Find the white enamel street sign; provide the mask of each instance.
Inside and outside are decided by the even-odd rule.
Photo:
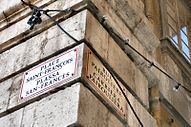
[[[44,62],[25,72],[23,76],[22,84],[20,94],[20,100],[18,101],[26,101],[26,100],[42,94],[57,87],[62,85],[62,84],[72,80],[76,75],[77,66],[77,62],[78,48],[76,48],[71,50],[52,58]]]

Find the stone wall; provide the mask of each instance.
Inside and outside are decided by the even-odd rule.
[[[171,86],[175,85],[171,80],[148,63],[144,59],[125,44],[121,45],[112,33],[115,32],[125,40],[129,40],[127,43],[164,71],[167,72],[179,81],[188,83],[184,76],[182,76],[180,67],[167,55],[161,53],[161,43],[158,38],[159,34],[155,35],[156,29],[153,30],[153,24],[145,14],[146,7],[143,0],[53,0],[25,0],[44,9],[65,9],[70,8],[71,12],[61,13],[54,12],[49,14],[59,22],[60,26],[72,36],[75,40],[71,38],[65,33],[47,17],[42,14],[42,23],[35,26],[33,30],[29,30],[29,25],[26,23],[31,15],[31,10],[19,0],[13,2],[2,0],[0,3],[0,82],[0,126],[15,127],[30,127],[28,126],[39,127],[49,126],[56,127],[62,126],[107,127],[122,127],[126,126],[135,127],[141,126],[132,110],[127,102],[127,115],[125,119],[120,116],[110,103],[104,100],[101,95],[91,88],[92,84],[84,79],[85,70],[88,63],[87,56],[87,51],[91,51],[103,66],[107,68],[110,74],[114,74],[118,82],[122,85],[126,95],[133,107],[144,127],[155,127],[166,124],[158,124],[167,118],[162,119],[163,115],[157,116],[154,115],[158,113],[158,109],[166,113],[169,119],[168,109],[164,111],[159,102],[160,94],[173,106],[187,122],[190,123],[190,108],[189,97],[183,93],[174,93]],[[19,101],[20,93],[25,72],[40,65],[45,62],[65,52],[72,50],[77,47],[79,50],[77,57],[77,63],[76,76],[72,79],[58,85],[23,102]],[[148,90],[158,85],[157,94],[153,94]],[[160,105],[159,108],[153,110],[153,103]],[[110,25],[114,31],[106,29],[106,23]],[[188,107],[183,109],[180,104],[182,103]],[[182,99],[184,97],[188,99]]]

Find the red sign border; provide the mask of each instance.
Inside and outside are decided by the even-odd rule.
[[[18,101],[20,102],[24,102],[29,100],[33,98],[41,95],[49,91],[50,90],[54,90],[52,89],[60,86],[62,86],[57,84],[62,84],[67,82],[73,79],[77,76],[77,72],[78,58],[79,48],[75,48],[75,49],[70,50],[58,55],[47,60],[34,67],[30,69],[25,72],[24,72],[23,76],[20,90],[19,99]],[[74,71],[74,75],[57,83],[54,84],[46,88],[41,90],[34,94],[30,95],[27,97],[23,98],[21,97],[22,91],[24,84],[25,77],[26,73],[30,72],[31,70],[35,70],[34,69],[39,67],[51,61],[64,55],[73,51],[76,52],[75,67]]]

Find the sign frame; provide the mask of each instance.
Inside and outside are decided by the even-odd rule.
[[[71,49],[62,53],[47,60],[37,65],[30,69],[25,72],[24,73],[22,79],[20,91],[19,98],[18,102],[23,102],[39,96],[44,94],[52,90],[65,84],[66,83],[67,83],[72,80],[77,76],[78,70],[78,63],[79,51],[79,47],[77,47],[72,49]],[[74,71],[69,78],[64,79],[58,82],[54,83],[51,85],[37,92],[26,97],[22,97],[22,94],[25,83],[26,75],[32,71],[47,64],[48,63],[56,59],[58,59],[69,53],[72,53],[70,52],[75,52],[74,65],[73,71],[74,69]],[[52,73],[51,71],[50,75]]]
[[[121,96],[123,99],[123,106],[124,110],[123,114],[122,111],[118,108],[114,102],[113,102],[97,87],[95,82],[91,81],[89,75],[88,76],[88,71],[90,70],[88,66],[90,66],[87,64],[90,64],[91,60],[90,62],[90,57],[94,57],[94,58],[100,65],[101,66],[108,72],[112,79],[114,84],[112,84],[118,87],[117,83],[116,82],[109,71],[108,70],[98,58],[90,49],[87,49],[86,56],[86,62],[84,68],[83,76],[86,81],[88,86],[93,90],[94,94],[103,100],[103,103],[107,105],[105,106],[109,106],[109,108],[110,108],[115,111],[115,112],[118,116],[124,120],[128,119],[127,118],[127,103],[125,98],[122,93],[121,91]],[[123,85],[122,87],[122,83],[120,81],[118,82],[121,87],[125,90],[125,94],[127,91],[126,89]]]

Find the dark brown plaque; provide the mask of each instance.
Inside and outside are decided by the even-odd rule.
[[[115,108],[113,109],[118,112],[116,113],[124,118],[126,118],[127,112],[127,104],[125,98],[119,88],[116,82],[110,73],[104,66],[98,58],[89,50],[88,49],[87,56],[87,62],[85,75],[88,82],[97,94],[103,98],[110,107]],[[120,85],[122,88],[121,82]],[[124,87],[123,88],[124,90]]]

